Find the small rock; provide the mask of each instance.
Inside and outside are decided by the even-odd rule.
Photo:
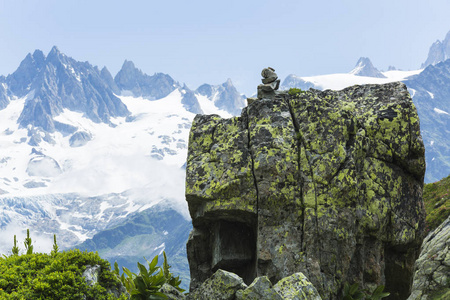
[[[236,299],[239,300],[284,300],[273,288],[272,290],[272,285],[270,281],[266,275],[261,277],[257,277],[247,289],[243,290],[238,290],[236,294]]]
[[[69,140],[70,146],[73,147],[79,147],[83,146],[92,139],[92,135],[89,133],[82,131],[77,131],[79,132],[74,133]]]
[[[93,266],[87,265],[85,270],[82,275],[89,286],[94,286],[98,281],[98,277],[101,269],[100,265],[95,265]]]
[[[316,288],[312,284],[306,277],[303,273],[299,272],[287,277],[282,279],[274,286],[274,290],[278,292],[282,297],[283,299],[292,300],[322,300]]]
[[[198,288],[189,294],[187,299],[196,300],[233,300],[237,291],[245,289],[247,287],[244,283],[242,278],[235,274],[230,272],[219,269]]]
[[[160,288],[159,292],[160,292],[167,296],[167,299],[174,300],[183,300],[186,298],[185,295],[184,295],[174,287],[166,283]]]

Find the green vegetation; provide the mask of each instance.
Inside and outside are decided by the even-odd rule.
[[[12,249],[12,254],[14,255],[18,255],[20,250],[17,246],[16,234],[15,236],[14,234],[14,245]]]
[[[438,227],[441,223],[447,219],[450,214],[450,176],[449,176],[439,181],[434,183],[426,184],[424,187],[423,197],[425,206],[425,209],[427,214],[426,221],[427,230],[431,231]]]
[[[343,291],[343,300],[378,300],[389,296],[390,294],[391,293],[383,292],[384,288],[383,284],[379,286],[371,293],[367,289],[365,290],[360,290],[357,282],[350,286],[348,283],[345,283]]]
[[[101,300],[124,299],[128,297],[124,294],[118,298],[112,294],[108,293],[108,289],[114,289],[119,290],[120,285],[120,281],[117,277],[110,269],[110,265],[107,261],[100,258],[97,253],[89,252],[82,252],[78,249],[64,252],[58,252],[58,247],[56,243],[56,237],[54,237],[54,244],[52,254],[37,253],[33,253],[33,247],[31,237],[27,229],[27,237],[24,242],[25,248],[25,254],[19,255],[16,238],[14,236],[14,245],[12,249],[12,255],[0,258],[0,299],[56,299],[60,300],[65,299],[97,299]],[[93,266],[100,265],[100,272],[98,276],[98,284],[91,286],[86,282],[82,275],[88,266]]]
[[[298,88],[290,88],[288,92],[289,95],[293,96],[301,94],[307,92],[305,91],[304,91]]]
[[[30,237],[29,229],[27,229],[27,239],[26,237],[24,243],[25,247],[27,256],[28,255],[33,253],[33,248],[32,241]]]
[[[121,276],[116,262],[114,266],[114,271],[111,270],[109,262],[100,258],[97,252],[83,252],[77,249],[60,253],[55,234],[53,248],[50,254],[38,253],[33,253],[33,246],[28,229],[27,236],[24,241],[25,249],[25,254],[19,255],[16,236],[14,236],[14,245],[10,256],[0,257],[0,299],[57,299],[62,300],[66,299],[107,300],[117,299],[122,300],[130,298],[124,292],[118,299],[111,291],[120,292],[121,281],[133,299],[166,299],[168,297],[158,291],[164,284],[168,284],[181,292],[185,292],[180,286],[181,280],[170,272],[171,267],[168,263],[166,253],[163,252],[164,260],[161,267],[157,266],[158,262],[158,256],[153,257],[152,262],[148,262],[149,269],[138,262],[139,275],[134,274],[124,267],[124,272]],[[97,284],[92,285],[88,284],[82,274],[89,266],[95,266],[100,265],[100,271]]]
[[[120,273],[117,262],[114,265],[114,271],[120,278],[122,282],[131,296],[131,299],[141,300],[154,299],[168,299],[165,295],[159,292],[159,289],[166,283],[172,286],[182,293],[184,290],[180,288],[181,281],[179,277],[175,277],[170,272],[170,266],[167,262],[167,258],[165,252],[163,252],[164,260],[162,267],[157,266],[158,262],[158,256],[155,256],[151,262],[148,262],[148,271],[145,266],[138,262],[137,264],[140,272],[138,275],[129,271],[127,268],[123,267],[124,274],[123,272],[121,276]]]
[[[51,251],[51,255],[57,255],[55,254],[59,252],[59,248],[57,244],[56,237],[56,235],[54,235],[54,239],[53,250]]]

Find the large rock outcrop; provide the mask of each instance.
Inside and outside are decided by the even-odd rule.
[[[424,211],[422,199],[423,178],[425,169],[423,144],[420,134],[417,112],[403,83],[355,86],[339,91],[323,91],[311,90],[293,95],[279,92],[274,99],[257,100],[244,109],[240,117],[222,119],[216,115],[197,115],[191,128],[187,166],[186,195],[194,227],[187,245],[191,274],[191,290],[195,289],[219,268],[239,274],[248,286],[256,277],[267,276],[273,284],[286,277],[301,271],[316,287],[323,299],[338,299],[345,282],[358,282],[362,288],[372,288],[383,283],[393,299],[406,299],[410,293],[414,266],[424,234]]]
[[[443,299],[450,299],[450,217],[426,237],[423,243],[419,259],[416,262],[416,271],[414,277],[412,293],[408,300]]]

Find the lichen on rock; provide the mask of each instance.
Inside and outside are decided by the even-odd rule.
[[[412,293],[408,300],[443,299],[450,299],[450,216],[437,228],[428,234],[423,243],[420,255],[416,262]]]
[[[391,295],[404,299],[409,295],[414,265],[424,234],[424,211],[422,197],[424,170],[424,146],[421,138],[417,112],[405,85],[399,82],[381,85],[354,86],[340,91],[323,91],[311,90],[294,95],[278,92],[274,99],[259,99],[243,109],[241,117],[222,119],[216,115],[196,117],[191,127],[186,175],[186,196],[194,227],[188,242],[187,249],[191,272],[191,290],[195,289],[219,268],[238,274],[248,285],[258,276],[266,276],[274,284],[284,278],[301,271],[314,285],[323,299],[338,299],[344,282],[358,282],[361,288],[371,288],[383,284]]]

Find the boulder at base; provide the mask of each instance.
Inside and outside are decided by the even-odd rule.
[[[421,252],[419,258],[416,262],[416,270],[413,283],[412,293],[408,300],[443,299],[450,299],[450,217],[426,237],[423,243]]]
[[[223,119],[216,115],[197,115],[191,127],[186,172],[186,196],[194,227],[190,235],[187,248],[191,274],[191,292],[198,287],[217,270],[221,269],[236,273],[249,285],[257,277],[266,276],[273,283],[300,271],[310,280],[323,299],[340,299],[344,284],[357,282],[362,289],[372,289],[381,284],[386,285],[385,291],[392,293],[390,299],[406,299],[410,294],[414,266],[424,235],[424,211],[422,194],[425,166],[423,141],[421,137],[417,112],[405,85],[400,82],[381,85],[353,86],[340,91],[294,91],[277,93],[274,99],[259,99],[244,108],[240,117]]]

